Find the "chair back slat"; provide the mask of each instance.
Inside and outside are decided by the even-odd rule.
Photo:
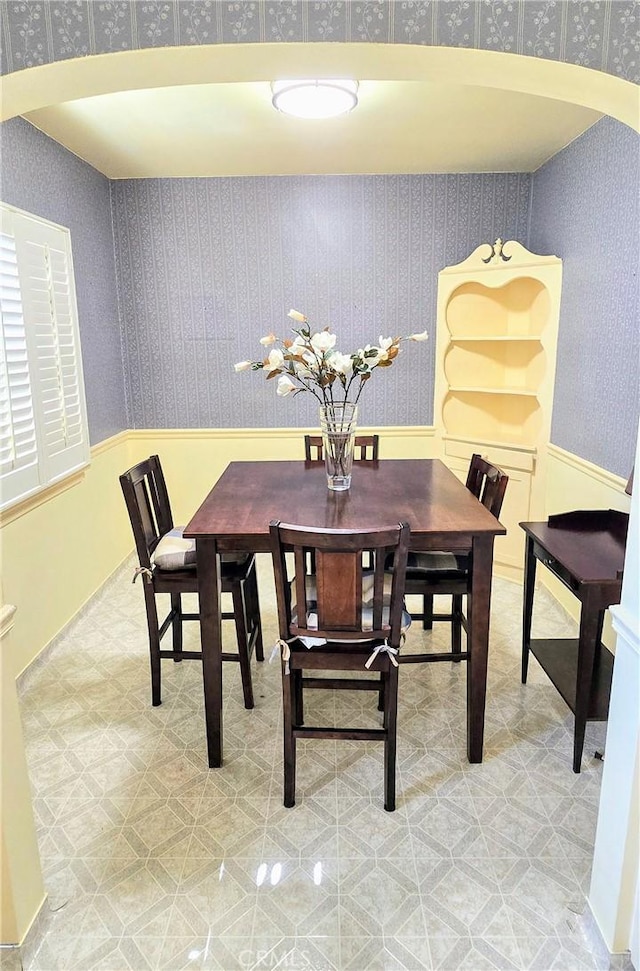
[[[173,527],[173,519],[166,484],[158,455],[154,455],[136,465],[119,477],[129,516],[141,566],[149,567],[151,556],[161,537]]]
[[[329,529],[317,531],[312,528],[273,522],[269,524],[281,639],[304,636],[344,641],[368,639],[387,640],[394,646],[399,646],[409,535],[408,524],[364,531]],[[364,580],[371,572],[363,567],[363,551],[370,551],[373,561],[373,588],[363,605]],[[312,610],[318,617],[317,627],[306,627],[311,601],[309,595],[311,588],[316,592]],[[386,576],[391,592],[385,596],[385,563],[390,555],[394,559],[393,573]],[[286,552],[293,552],[295,581],[288,575]],[[370,578],[367,582],[367,592],[371,586]],[[293,582],[294,592],[292,601],[291,588]]]
[[[160,535],[156,514],[157,506],[157,497],[153,495],[148,478],[143,478],[133,486],[137,504],[137,509],[140,523],[148,550],[152,552],[159,539]]]
[[[306,554],[302,547],[296,547],[294,551],[295,577],[295,603],[297,606],[297,612],[298,618],[306,618],[309,608],[306,584],[306,566],[305,562]],[[291,602],[289,599],[289,614],[291,617]],[[287,632],[286,636],[290,636]]]
[[[467,477],[466,486],[497,519],[500,515],[509,476],[499,468],[486,460],[480,454],[474,453],[472,456]]]
[[[362,630],[362,577],[361,556],[354,553],[317,551],[316,556],[316,573],[318,616],[318,627],[328,630]]]
[[[379,435],[356,435],[354,442],[354,461],[373,461],[378,459],[379,455]],[[308,461],[322,461],[324,453],[322,436],[304,435],[305,451],[305,459]]]

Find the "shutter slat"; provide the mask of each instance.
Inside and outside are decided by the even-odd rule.
[[[23,483],[20,490],[16,484],[15,496],[19,497],[82,466],[88,459],[85,405],[71,257],[68,230],[0,205],[3,219],[0,241],[0,300],[2,304],[3,356],[0,371],[0,474],[3,478],[3,499],[7,493],[4,488],[10,481]],[[20,462],[36,464],[28,474],[16,473]]]

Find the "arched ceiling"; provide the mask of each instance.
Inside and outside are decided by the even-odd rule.
[[[638,87],[609,75],[571,65],[488,51],[395,45],[285,43],[134,51],[83,58],[20,71],[3,79],[2,118],[20,115],[111,178],[342,173],[533,171],[607,113],[638,128]],[[350,114],[331,121],[313,122],[287,118],[271,108],[270,80],[293,76],[314,77],[349,76],[360,80],[360,105]]]

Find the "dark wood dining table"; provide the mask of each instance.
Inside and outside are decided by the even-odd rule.
[[[319,528],[357,529],[408,522],[411,528],[410,549],[418,551],[438,550],[471,552],[472,558],[471,590],[467,606],[469,653],[467,668],[467,750],[470,763],[482,762],[493,554],[494,537],[507,531],[439,459],[395,459],[354,463],[351,489],[342,493],[328,490],[324,463],[296,461],[255,461],[230,463],[184,530],[184,536],[196,540],[206,728],[209,767],[220,767],[223,762],[221,603],[218,553],[233,551],[269,552],[269,521],[274,520]]]

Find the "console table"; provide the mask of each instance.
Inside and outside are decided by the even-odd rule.
[[[620,601],[628,515],[615,510],[572,511],[549,517],[548,522],[525,522],[520,524],[526,534],[522,658],[522,684],[526,683],[530,651],[534,655],[575,716],[573,771],[579,774],[587,720],[607,720],[614,657],[601,643],[604,612],[607,607]],[[578,639],[552,638],[530,640],[537,559],[541,561],[582,603]]]

